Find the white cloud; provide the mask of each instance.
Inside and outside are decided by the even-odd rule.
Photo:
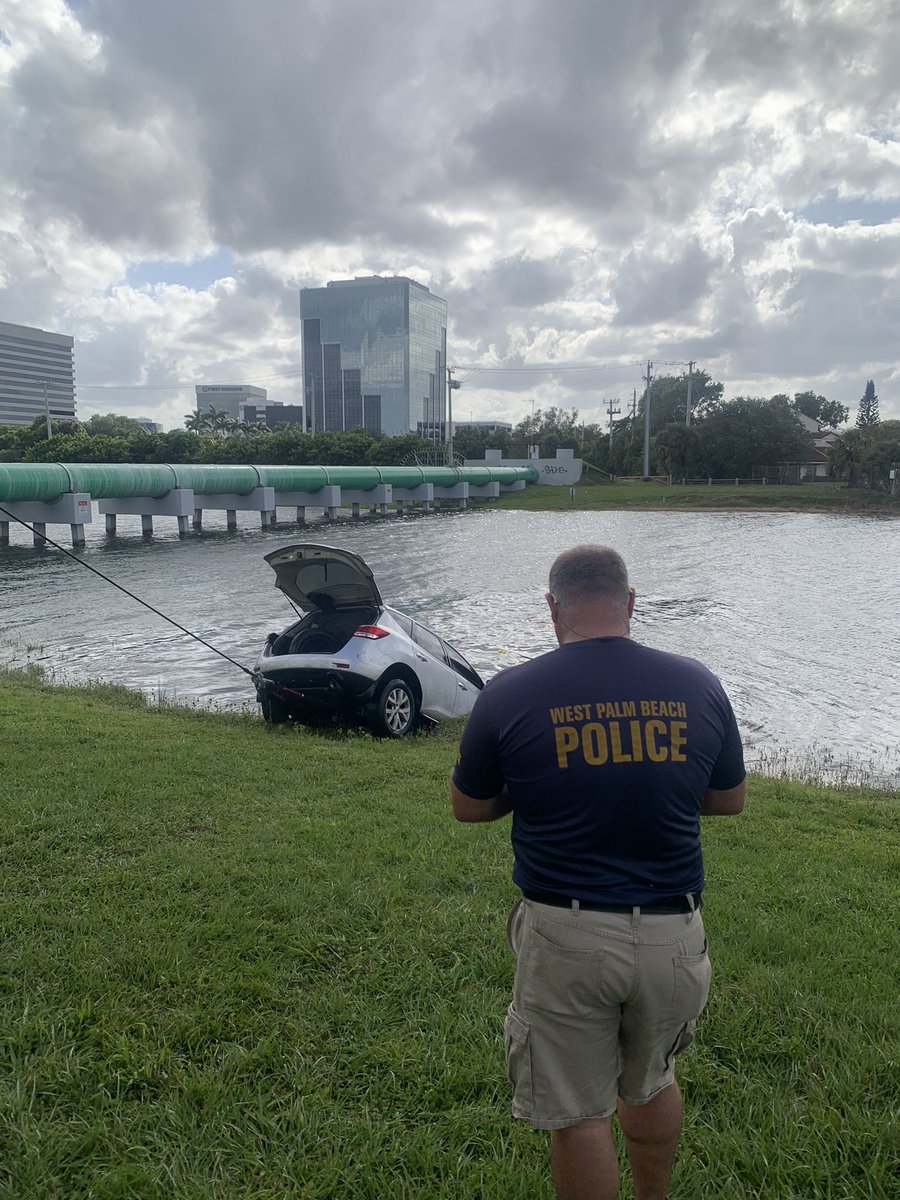
[[[556,403],[598,416],[604,399],[640,387],[640,366],[600,371],[611,363],[696,359],[733,394],[816,388],[854,408],[869,377],[875,378],[883,416],[900,415],[894,350],[900,295],[900,109],[897,102],[900,12],[893,0],[682,0],[578,0],[550,7],[533,0],[458,0],[454,3],[267,0],[202,5],[166,0],[143,6],[96,0],[69,9],[61,0],[0,1],[0,318],[74,333],[79,382],[129,385],[129,391],[80,391],[81,411],[137,410],[177,425],[192,401],[192,390],[137,391],[133,384],[264,379],[274,399],[297,399],[297,287],[366,272],[409,274],[448,298],[452,361],[477,365],[598,364],[595,372],[472,375],[457,399],[465,412],[519,419],[535,403]],[[206,286],[128,285],[129,269],[142,262],[205,260],[220,248],[230,252],[229,275]],[[803,216],[830,208],[842,214],[830,225]]]

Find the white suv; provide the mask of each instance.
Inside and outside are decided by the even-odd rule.
[[[291,545],[264,556],[276,574],[276,585],[304,615],[280,634],[270,633],[254,669],[257,697],[266,721],[314,723],[323,719],[364,720],[377,734],[390,737],[404,737],[423,721],[435,722],[468,713],[484,683],[476,671],[457,650],[431,630],[382,602],[370,568],[358,555],[337,548],[305,543]]]

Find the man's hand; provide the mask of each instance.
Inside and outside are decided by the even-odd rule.
[[[745,803],[746,789],[746,778],[735,788],[724,790],[707,789],[700,806],[700,815],[736,815],[742,812]]]
[[[468,796],[459,790],[451,779],[450,792],[453,814],[459,822],[485,822],[500,819],[512,810],[512,803],[505,785],[498,795],[488,799],[479,799]]]

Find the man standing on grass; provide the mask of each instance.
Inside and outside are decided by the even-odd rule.
[[[740,813],[744,806],[745,776],[741,742],[730,703],[718,679],[696,661],[643,647],[628,636],[635,598],[622,558],[611,548],[587,545],[561,553],[551,568],[547,601],[560,648],[496,676],[480,694],[466,728],[451,783],[452,812],[462,822],[493,821],[512,811],[513,879],[523,893],[508,921],[508,941],[517,959],[513,996],[505,1026],[508,1073],[513,1089],[513,1115],[551,1132],[552,1179],[560,1200],[614,1200],[619,1190],[619,1168],[610,1125],[618,1112],[633,1177],[635,1200],[665,1200],[682,1119],[682,1098],[674,1076],[674,1056],[688,1046],[709,991],[710,968],[700,907],[704,881],[698,817]]]

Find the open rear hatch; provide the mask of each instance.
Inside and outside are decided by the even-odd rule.
[[[365,605],[383,606],[383,601],[375,584],[372,571],[360,557],[348,551],[316,544],[302,543],[287,546],[266,555],[265,559],[275,572],[277,587],[304,612],[334,612],[344,608]]]

